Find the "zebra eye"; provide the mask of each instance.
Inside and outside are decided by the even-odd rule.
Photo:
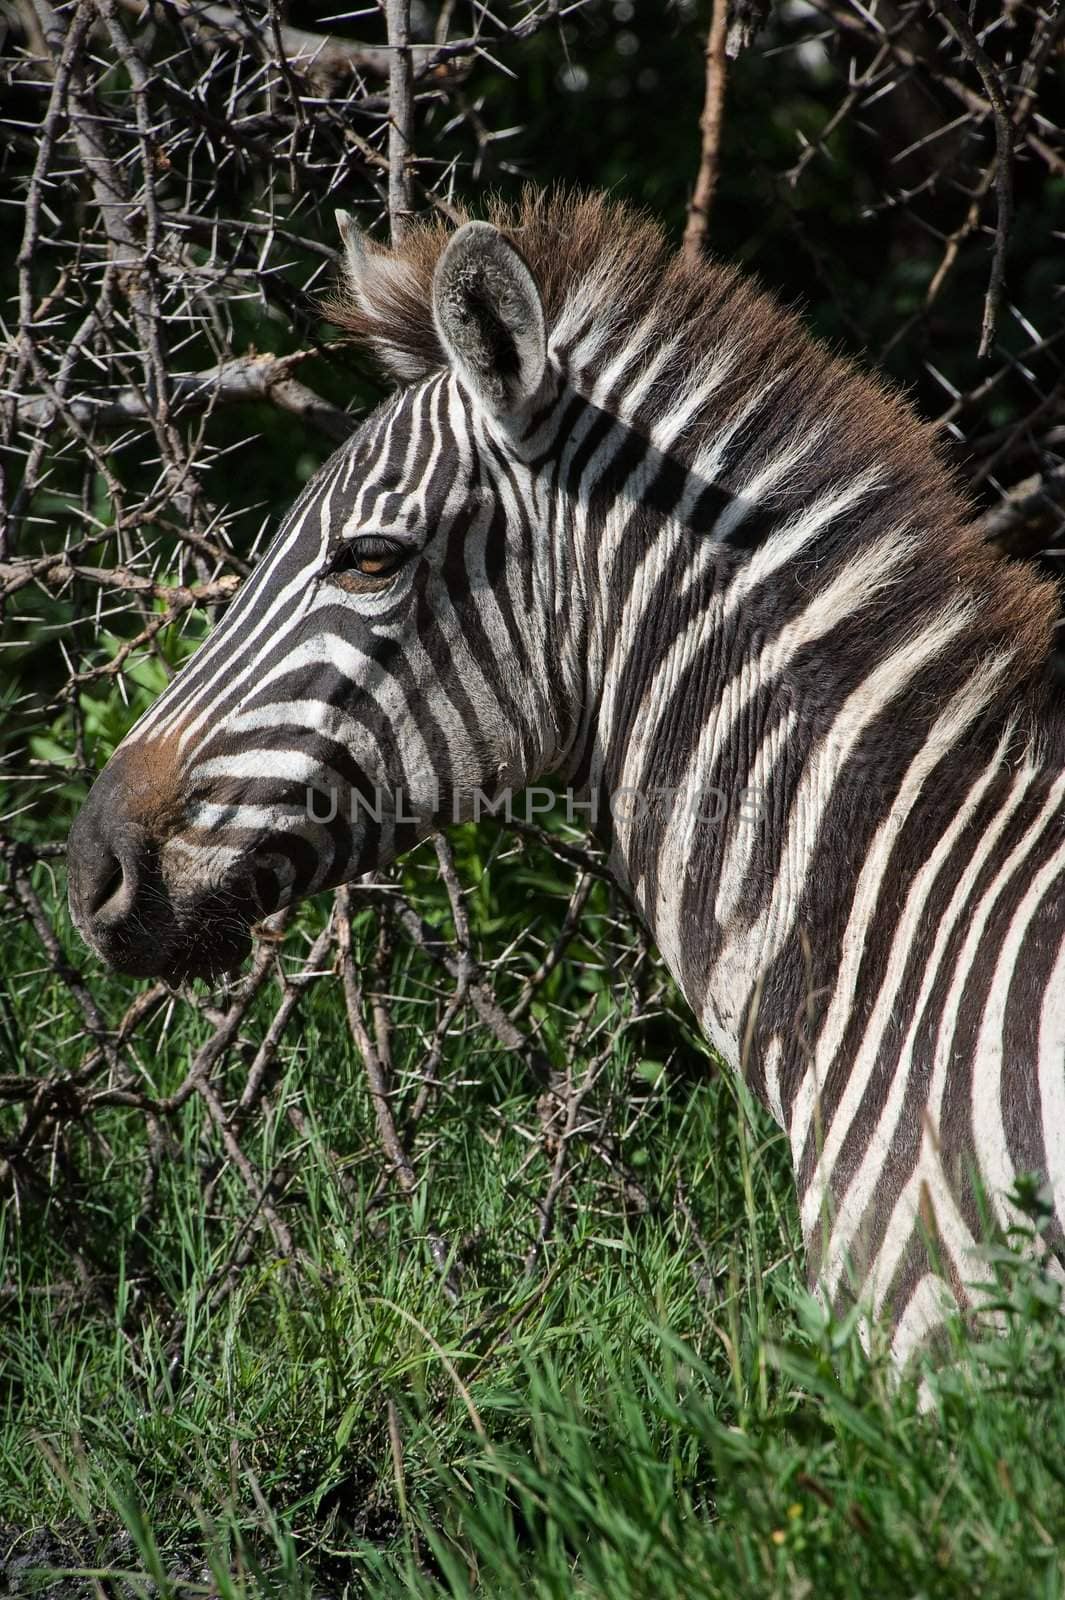
[[[401,545],[392,540],[372,535],[354,538],[341,543],[333,554],[326,569],[326,575],[338,581],[342,587],[363,587],[358,580],[380,581],[392,576],[402,564],[409,552]]]

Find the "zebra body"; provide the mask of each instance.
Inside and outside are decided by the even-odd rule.
[[[1012,1220],[1004,1194],[1018,1173],[1041,1172],[1055,1203],[1044,1243],[1056,1255],[1065,1239],[1065,729],[1048,676],[1054,593],[984,548],[920,424],[905,406],[806,338],[795,321],[728,269],[673,258],[653,225],[600,199],[530,198],[519,216],[415,233],[394,256],[360,240],[344,217],[348,290],[334,312],[402,384],[316,476],[217,629],[112,758],[71,835],[71,902],[78,925],[105,958],[131,971],[195,972],[237,961],[255,916],[384,863],[439,823],[477,814],[477,801],[555,773],[598,814],[612,861],[712,1044],[765,1102],[790,1139],[812,1273],[831,1299],[855,1294],[892,1318],[900,1361],[981,1281],[981,1191],[1000,1225]],[[340,803],[308,809],[307,789]]]

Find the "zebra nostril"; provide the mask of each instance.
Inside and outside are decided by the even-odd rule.
[[[124,885],[126,876],[122,864],[116,858],[113,862],[110,872],[104,867],[105,876],[96,885],[90,895],[87,907],[89,915],[98,920],[110,902],[119,896]]]
[[[116,756],[97,780],[69,833],[67,855],[69,905],[73,924],[88,946],[111,967],[132,976],[148,976],[167,970],[168,954],[175,940],[175,913],[163,880],[158,844],[136,805],[142,792],[131,780],[128,760]]]
[[[119,928],[130,916],[137,896],[140,878],[135,851],[120,846],[115,847],[99,837],[87,841],[88,847],[80,849],[76,864],[77,898],[83,916],[98,930]]]

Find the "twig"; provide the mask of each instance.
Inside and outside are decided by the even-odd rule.
[[[236,1113],[243,1121],[254,1107],[267,1084],[268,1075],[275,1061],[284,1032],[309,985],[319,977],[333,940],[333,929],[330,922],[311,946],[301,971],[284,979],[282,999],[250,1066]]]
[[[405,1194],[412,1194],[416,1186],[416,1178],[408,1155],[399,1137],[390,1100],[390,1087],[375,1043],[366,1027],[363,1017],[363,996],[352,955],[351,934],[351,891],[345,887],[337,891],[335,920],[338,964],[351,1033],[362,1059],[373,1103],[379,1138],[390,1165],[390,1171]]]
[[[995,241],[991,272],[986,294],[978,355],[982,358],[990,353],[1005,276],[1005,265],[1012,211],[1012,135],[1010,117],[996,69],[977,39],[955,0],[931,0],[932,7],[941,14],[945,23],[979,74],[993,111],[996,140],[996,162],[995,179],[997,206]]]
[[[268,24],[269,40],[234,10],[223,4],[203,3],[199,0],[169,0],[175,15],[189,26],[201,28],[241,43],[251,38],[259,42],[266,53],[280,45],[289,69],[322,77],[338,77],[346,74],[365,73],[381,78],[389,77],[392,60],[390,49],[331,34],[323,34],[287,24]],[[468,55],[476,41],[463,39],[446,45],[419,45],[411,48],[420,72],[427,73],[458,56]],[[142,21],[149,9],[144,0],[117,0],[123,9]]]
[[[61,589],[74,578],[105,588],[163,600],[175,612],[192,607],[230,602],[239,587],[240,579],[234,576],[225,576],[213,583],[193,585],[167,585],[121,567],[103,568],[71,564],[63,553],[52,556],[18,560],[0,566],[0,592],[10,594],[34,581]]]
[[[521,1054],[535,1082],[547,1083],[549,1075],[549,1064],[544,1056],[511,1020],[496,1000],[487,986],[471,978],[468,991],[470,1005],[504,1050]],[[460,965],[448,945],[400,894],[396,894],[392,900],[393,914],[412,942],[432,961],[457,979]]]
[[[250,1162],[240,1148],[230,1122],[211,1084],[202,1078],[196,1083],[196,1092],[205,1103],[228,1157],[244,1182],[255,1203],[256,1209],[261,1211],[271,1231],[279,1254],[291,1264],[295,1262],[295,1248],[290,1230],[278,1213],[271,1198],[272,1183],[269,1179],[264,1181],[256,1174]]]
[[[356,974],[351,945],[351,890],[345,886],[337,891],[335,920],[338,962],[350,1029],[362,1059],[374,1107],[379,1140],[389,1163],[389,1176],[394,1177],[404,1195],[410,1200],[418,1183],[408,1152],[398,1131],[391,1101],[391,1084],[386,1064],[363,1019],[363,993]],[[457,1303],[460,1295],[458,1264],[447,1240],[431,1231],[427,1235],[430,1256],[440,1278],[442,1290],[451,1303]]]
[[[215,1032],[198,1050],[188,1071],[177,1091],[159,1104],[161,1114],[171,1114],[183,1106],[236,1042],[242,1024],[257,996],[274,969],[275,954],[272,944],[261,941],[256,950],[251,973],[244,979],[241,990],[217,1024]]]
[[[411,163],[413,159],[413,68],[410,38],[410,0],[386,0],[386,24],[391,57],[389,79],[388,199],[392,245],[401,243],[413,215]]]
[[[700,120],[701,140],[700,164],[689,208],[683,243],[684,252],[691,260],[698,261],[705,250],[709,216],[718,180],[726,87],[726,42],[728,30],[728,0],[714,0],[705,54],[706,71],[704,104]]]
[[[334,407],[290,375],[293,367],[314,352],[298,351],[282,357],[266,354],[240,356],[201,373],[175,374],[171,377],[171,414],[194,407],[208,407],[266,399],[315,426],[337,443],[345,441],[358,426],[358,419]],[[22,424],[48,430],[59,417],[75,419],[80,425],[124,426],[132,420],[152,418],[153,414],[149,400],[141,390],[130,388],[105,397],[84,395],[61,401],[42,396],[9,394]]]
[[[566,841],[541,826],[515,818],[510,818],[501,826],[504,830],[534,842],[565,863],[608,883],[614,882],[603,856],[592,847]]]
[[[518,999],[510,1010],[510,1020],[515,1023],[525,1014],[537,993],[558,965],[580,927],[586,906],[595,880],[591,873],[582,871],[573,890],[558,934],[536,969],[526,980]]]
[[[553,1089],[540,1098],[540,1113],[548,1142],[557,1139],[550,1179],[542,1200],[538,1202],[540,1218],[536,1236],[524,1259],[523,1272],[527,1278],[535,1271],[540,1254],[553,1226],[558,1205],[569,1179],[569,1153],[571,1143],[578,1137],[585,1137],[597,1154],[603,1155],[606,1143],[597,1135],[602,1119],[596,1118],[582,1124],[579,1117],[586,1101],[617,1049],[617,1036],[614,1032],[603,1047],[588,1063],[577,1083],[574,1078],[572,1065],[567,1062],[561,1090]],[[559,1108],[564,1112],[562,1127],[556,1135],[554,1130]]]

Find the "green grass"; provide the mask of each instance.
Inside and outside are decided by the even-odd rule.
[[[1003,1257],[1003,1336],[934,1379],[939,1406],[922,1415],[915,1381],[893,1384],[880,1351],[864,1352],[854,1322],[827,1319],[805,1293],[784,1140],[692,1039],[672,1006],[619,1032],[588,1110],[594,1125],[574,1144],[570,1186],[532,1271],[524,1266],[552,1169],[538,1085],[479,1028],[449,1045],[444,1084],[414,1144],[419,1183],[411,1199],[382,1187],[372,1108],[334,980],[310,989],[279,1054],[267,1101],[240,1134],[255,1170],[272,1175],[277,1213],[292,1233],[294,1259],[249,1229],[248,1192],[193,1097],[171,1121],[149,1207],[142,1198],[148,1150],[142,1113],[118,1105],[82,1121],[10,1191],[0,1223],[0,1561],[24,1555],[16,1585],[55,1593],[551,1597],[786,1596],[1056,1596],[1065,1593],[1065,1338],[1055,1290],[1036,1267]],[[25,928],[7,923],[3,945],[11,1071],[77,1063],[85,1047],[67,994]],[[591,944],[579,946],[537,1016],[541,1043],[559,1070],[574,1052],[573,1014],[608,1017],[625,996]],[[499,862],[488,852],[470,910],[488,948],[507,943],[520,883],[543,919],[561,892],[543,861]],[[144,1026],[134,1053],[152,1094],[172,1093],[209,1024],[187,1005]],[[414,955],[397,951],[392,966],[398,1078],[420,1061],[417,1025],[427,976]],[[214,1084],[223,1102],[235,1100],[271,1012],[267,995]],[[93,976],[94,994],[110,1016],[129,998],[123,981]],[[211,1297],[235,1248],[256,1239],[229,1292]],[[614,1169],[596,1150],[596,1116],[615,1128]],[[618,1177],[619,1162],[650,1202],[642,1211]],[[439,912],[440,892],[416,865],[420,894]],[[318,930],[323,910],[310,907],[293,940]],[[487,851],[484,836],[466,835],[462,851]],[[19,1120],[3,1112],[5,1141]]]

